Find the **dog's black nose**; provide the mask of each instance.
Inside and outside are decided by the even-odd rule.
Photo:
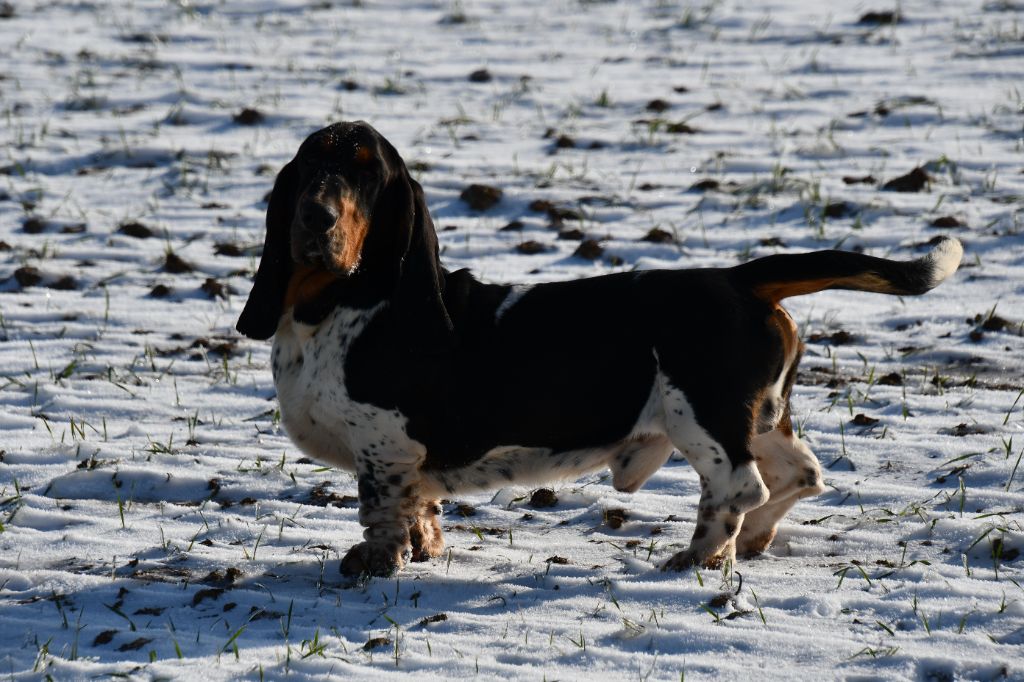
[[[338,211],[333,207],[317,201],[306,201],[302,203],[300,210],[300,218],[306,229],[315,234],[321,234],[326,232],[334,226],[339,217]]]

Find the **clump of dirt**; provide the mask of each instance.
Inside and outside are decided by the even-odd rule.
[[[30,216],[23,221],[22,226],[22,230],[27,234],[38,234],[44,232],[47,228],[48,225],[46,221],[39,217],[35,216]]]
[[[465,188],[460,194],[460,198],[469,205],[471,209],[479,211],[484,211],[489,209],[495,205],[501,200],[503,193],[501,189],[492,186],[474,183]]]
[[[538,199],[531,202],[528,206],[529,210],[533,211],[546,213],[553,226],[561,225],[565,220],[583,220],[583,215],[579,210],[572,208],[557,205],[549,200]]]
[[[230,291],[229,287],[213,278],[206,278],[200,288],[209,298],[214,299],[218,298],[225,300],[229,297]]]
[[[836,219],[854,215],[858,210],[856,205],[845,201],[839,201],[826,204],[822,212],[825,217]]]
[[[233,257],[239,257],[245,254],[244,250],[240,245],[229,242],[220,242],[215,244],[214,249],[214,254],[219,255]]]
[[[251,108],[243,108],[241,111],[233,115],[233,120],[236,124],[250,126],[261,124],[265,121],[265,115],[257,109]]]
[[[954,216],[943,216],[934,219],[929,223],[930,227],[937,228],[963,228],[968,226]]]
[[[376,637],[374,638],[370,638],[362,647],[364,651],[370,651],[374,649],[390,646],[392,642],[388,637]]]
[[[163,284],[157,284],[149,292],[148,296],[152,298],[165,298],[171,295],[173,292],[172,288]]]
[[[566,134],[560,134],[555,141],[555,147],[559,149],[575,148],[577,146],[574,138]]]
[[[461,503],[456,506],[455,513],[465,518],[469,517],[476,516],[477,510],[471,505],[465,503]]]
[[[877,184],[877,179],[871,175],[866,175],[864,176],[843,176],[842,180],[846,185],[863,184]]]
[[[79,283],[70,275],[63,275],[48,285],[48,288],[56,290],[63,290],[67,291],[79,289]]]
[[[652,99],[645,106],[645,110],[657,113],[661,113],[671,108],[671,104],[663,99]]]
[[[640,240],[641,241],[662,244],[675,242],[675,238],[673,234],[661,228],[655,227],[648,231]]]
[[[674,134],[694,134],[698,132],[698,129],[692,127],[685,122],[679,121],[681,122],[669,123],[667,124],[665,129],[667,133]]]
[[[540,488],[533,492],[529,501],[529,506],[537,509],[555,507],[558,502],[558,498],[553,490],[546,488]]]
[[[603,255],[604,251],[603,247],[595,239],[586,239],[580,243],[573,255],[588,260],[595,260],[599,258]]]
[[[855,339],[850,333],[844,330],[840,330],[830,334],[819,332],[812,333],[808,338],[809,342],[818,343],[828,342],[834,345],[843,345],[848,344]]]
[[[545,562],[549,564],[566,565],[571,562],[566,558],[558,555],[555,555],[545,559]]]
[[[609,527],[613,529],[619,529],[628,518],[628,514],[625,509],[617,508],[606,509],[603,514],[603,522]]]
[[[329,490],[330,482],[324,481],[314,487],[309,493],[306,503],[315,506],[325,507],[330,506],[341,508],[350,508],[358,505],[358,498],[348,495],[341,495]]]
[[[192,600],[192,606],[195,607],[202,603],[205,599],[217,599],[226,591],[222,588],[213,587],[215,588],[208,588],[197,591]]]
[[[878,423],[879,419],[868,416],[863,413],[857,413],[849,423],[856,426],[870,426]]]
[[[719,181],[711,179],[705,179],[697,182],[690,186],[690,191],[700,191],[702,192],[712,190],[717,190],[720,186]]]
[[[482,69],[475,70],[469,74],[468,79],[470,82],[479,83],[485,83],[489,82],[494,78],[487,68],[480,68]]]
[[[518,244],[516,247],[516,251],[521,254],[528,255],[534,255],[548,251],[548,247],[542,243],[532,240],[528,240]]]
[[[970,324],[978,324],[983,331],[1002,331],[1009,327],[1015,326],[1013,322],[993,313],[983,315],[979,313],[966,321]]]
[[[203,337],[194,340],[189,347],[191,349],[197,349],[201,348],[205,349],[208,355],[215,355],[226,358],[233,357],[242,354],[238,347],[238,340],[236,337],[216,339],[211,340]],[[192,357],[195,359],[202,359],[201,354],[197,354]]]
[[[130,642],[124,644],[118,648],[118,652],[135,651],[141,649],[153,640],[149,638],[140,637]]]
[[[426,617],[420,620],[418,624],[421,627],[425,627],[429,625],[434,623],[443,622],[448,620],[447,614],[443,613],[439,613]]]
[[[887,191],[906,192],[920,192],[926,187],[930,179],[927,173],[921,167],[917,167],[908,173],[888,181],[882,185],[882,189]]]
[[[223,571],[219,570],[214,570],[198,582],[221,588],[227,588],[232,587],[238,578],[242,576],[242,571],[234,567],[229,567]]]
[[[708,601],[708,606],[712,608],[721,608],[728,604],[732,596],[730,593],[722,593],[712,598]]]
[[[967,319],[967,323],[976,326],[969,334],[970,340],[977,343],[984,339],[984,332],[1002,332],[1016,326],[1013,322],[991,312],[985,315],[979,314]]]
[[[973,424],[961,423],[951,428],[939,429],[939,434],[950,435],[957,437],[964,437],[970,435],[981,435],[990,433],[994,430],[991,427],[980,424]]]
[[[172,251],[168,251],[165,257],[164,265],[162,269],[166,272],[174,274],[180,274],[193,272],[196,268]]]
[[[154,231],[150,228],[142,223],[135,221],[131,221],[120,224],[116,232],[135,238],[142,239],[150,238],[154,235]]]
[[[525,225],[521,220],[513,220],[508,223],[504,226],[498,230],[504,232],[513,231],[522,231]]]
[[[93,647],[104,645],[110,643],[118,632],[117,630],[106,630],[99,633],[94,639],[92,645]]]
[[[903,17],[899,12],[891,11],[870,11],[863,14],[859,19],[857,23],[861,25],[873,25],[877,26],[898,24],[904,21]]]
[[[881,385],[898,386],[902,386],[904,382],[902,376],[896,372],[892,372],[879,378],[877,383]]]
[[[585,233],[581,230],[577,228],[562,229],[558,234],[558,240],[573,240],[577,241],[581,240],[585,237]]]
[[[21,287],[29,287],[38,285],[43,280],[43,276],[40,270],[33,266],[24,266],[15,270],[13,277]]]
[[[777,237],[769,237],[767,238],[763,238],[759,240],[759,245],[766,247],[785,247],[785,243],[781,239]]]

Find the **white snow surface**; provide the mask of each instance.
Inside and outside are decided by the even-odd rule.
[[[1024,466],[1024,338],[1024,105],[1024,6],[1014,0],[919,0],[819,3],[796,0],[623,0],[415,1],[18,0],[0,3],[0,669],[5,679],[396,679],[414,673],[418,679],[1024,680]],[[303,459],[279,426],[267,344],[242,338],[233,330],[263,244],[264,196],[303,138],[329,121],[367,120],[394,143],[426,190],[447,268],[471,267],[481,279],[525,284],[635,269],[725,266],[756,256],[835,247],[902,259],[918,258],[941,233],[963,239],[962,269],[920,299],[829,291],[787,302],[808,345],[793,400],[794,421],[822,463],[829,491],[795,506],[766,555],[738,562],[734,572],[661,573],[658,564],[689,542],[698,494],[697,474],[676,457],[634,495],[614,492],[605,473],[555,485],[556,507],[533,509],[528,488],[445,501],[446,555],[388,578],[353,584],[338,574],[339,557],[360,538],[352,475]],[[503,189],[501,202],[479,213],[459,198],[472,182]],[[920,167],[929,178],[919,192],[886,191],[881,185]],[[575,255],[582,234],[604,251],[592,260]],[[895,12],[898,24],[859,21],[870,12]],[[665,300],[664,315],[687,315],[687,301]],[[538,199],[564,210],[560,225],[534,204]],[[255,124],[235,121],[245,108],[263,115]],[[192,266],[167,268],[168,253]]]

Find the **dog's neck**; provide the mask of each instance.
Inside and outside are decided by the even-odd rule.
[[[304,306],[316,299],[333,283],[339,280],[339,276],[333,273],[323,269],[305,265],[301,265],[296,267],[288,283],[284,301],[284,309],[288,310],[298,306]]]
[[[388,299],[387,287],[376,281],[361,269],[347,275],[338,274],[317,266],[294,264],[292,274],[288,282],[282,308],[283,316],[309,326],[318,326],[336,307],[369,308]]]

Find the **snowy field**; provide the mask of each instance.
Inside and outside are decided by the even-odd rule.
[[[1015,0],[905,0],[901,2],[477,0],[419,1],[16,0],[0,3],[0,671],[4,679],[394,679],[398,677],[561,680],[960,680],[1024,679],[1024,234],[1024,6]],[[563,280],[622,270],[730,265],[761,255],[837,247],[908,260],[942,233],[960,237],[967,251],[961,271],[923,299],[830,291],[788,302],[808,346],[794,395],[794,421],[823,464],[828,492],[796,505],[766,556],[740,562],[735,572],[660,573],[659,563],[688,544],[699,484],[686,462],[673,460],[636,495],[617,494],[604,474],[554,485],[555,506],[534,506],[529,488],[445,501],[446,554],[396,576],[353,585],[338,574],[339,558],[359,537],[353,477],[302,458],[280,427],[266,344],[234,332],[262,244],[265,198],[276,174],[307,134],[330,121],[366,119],[394,143],[426,190],[448,268],[470,267],[485,281]],[[474,208],[459,196],[472,183],[502,190],[496,205]],[[686,315],[686,301],[664,300],[665,315]]]

